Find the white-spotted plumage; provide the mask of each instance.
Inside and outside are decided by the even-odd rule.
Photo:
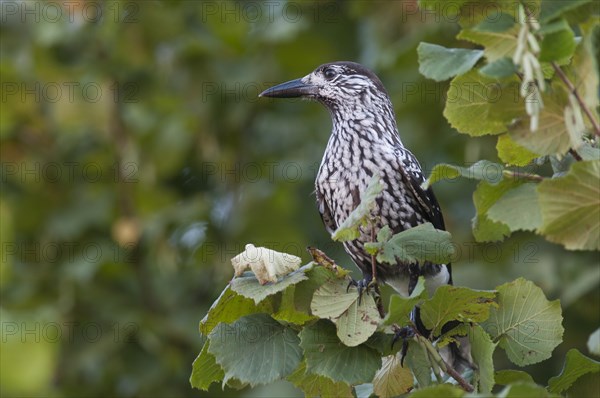
[[[384,186],[382,193],[376,199],[376,206],[372,213],[377,221],[375,232],[387,224],[395,234],[426,222],[431,222],[435,228],[444,230],[445,226],[439,205],[431,189],[424,190],[420,187],[424,179],[419,163],[411,152],[405,148],[400,138],[391,101],[383,85],[377,76],[361,65],[353,62],[335,62],[322,65],[305,77],[279,85],[265,91],[261,95],[275,97],[303,97],[318,101],[328,109],[332,117],[333,127],[315,182],[315,190],[318,208],[328,233],[333,233],[359,204],[361,193],[365,191],[372,176],[378,173]],[[452,284],[450,264],[408,264],[399,260],[396,264],[376,263],[376,276],[377,282],[386,282],[403,296],[408,296],[415,287],[419,275],[424,275],[427,291],[432,295],[440,285]],[[364,249],[364,244],[372,240],[372,230],[364,230],[358,239],[343,243],[346,251],[361,270],[365,279],[362,286],[373,279],[371,257]],[[471,366],[470,353],[460,352],[457,346],[452,343],[448,346],[456,362]],[[425,330],[416,307],[412,316],[419,330]]]

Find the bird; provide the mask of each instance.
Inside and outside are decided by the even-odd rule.
[[[394,109],[390,98],[381,80],[369,69],[358,63],[346,61],[339,61],[320,65],[306,76],[271,87],[261,93],[259,97],[284,98],[301,98],[319,102],[327,108],[331,116],[333,127],[315,181],[315,190],[317,206],[326,230],[332,235],[359,204],[361,196],[374,175],[378,175],[384,189],[376,198],[373,211],[375,232],[387,225],[394,234],[428,222],[437,229],[445,230],[444,219],[438,202],[431,187],[426,189],[422,188],[425,178],[418,160],[404,145],[398,130]],[[373,276],[372,257],[364,248],[365,243],[372,241],[372,231],[363,230],[357,239],[343,243],[346,252],[362,272],[363,279],[355,283],[359,290],[359,295],[373,283],[387,283],[403,297],[409,296],[415,288],[419,275],[424,276],[426,289],[431,296],[440,285],[453,284],[451,264],[436,264],[429,262],[421,264],[410,264],[400,261],[395,264],[377,262]],[[455,346],[448,361],[463,368],[471,363],[470,352],[461,352]],[[413,320],[421,333],[428,332],[420,320],[419,309],[415,308],[412,314]]]

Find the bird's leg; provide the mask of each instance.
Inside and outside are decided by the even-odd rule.
[[[361,304],[363,291],[369,292],[373,279],[371,275],[363,272],[363,279],[357,281],[351,278],[349,283],[347,287],[347,293],[352,285],[353,286],[357,287],[359,297],[358,301],[359,305]]]
[[[408,351],[408,343],[409,339],[414,338],[418,332],[416,330],[412,325],[406,326],[401,328],[396,325],[393,325],[394,332],[394,336],[392,340],[391,346],[392,350],[396,342],[402,339],[401,359],[401,366],[404,367],[403,363],[405,358]]]
[[[377,283],[376,268],[376,258],[375,254],[371,254],[371,263],[372,279],[369,288],[372,284],[376,285]],[[376,226],[372,225],[371,230],[371,241],[376,243],[375,227]]]

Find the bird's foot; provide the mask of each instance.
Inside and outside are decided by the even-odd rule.
[[[402,340],[401,359],[401,366],[404,367],[403,363],[405,358],[408,351],[408,341],[416,335],[416,330],[411,326],[407,326],[400,328],[396,326],[394,329],[395,333],[391,345],[392,350],[394,345],[394,344],[400,340]]]
[[[347,293],[352,285],[357,288],[359,297],[358,302],[360,306],[362,299],[362,295],[365,290],[368,295],[371,288],[377,285],[377,280],[366,274],[365,278],[357,281],[351,278],[349,283],[347,287]]]

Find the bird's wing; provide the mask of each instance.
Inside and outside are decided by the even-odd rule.
[[[337,230],[338,226],[333,217],[325,199],[322,193],[318,189],[314,192],[316,193],[317,204],[319,213],[327,231],[329,234],[333,234]]]
[[[425,179],[423,175],[416,159],[410,152],[405,150],[404,157],[403,167],[400,167],[400,171],[407,186],[410,190],[422,210],[421,214],[425,215],[427,220],[437,229],[445,230],[445,225],[440,206],[431,187],[425,190],[421,186]]]
[[[434,193],[431,187],[425,190],[421,186],[425,180],[420,167],[410,167],[418,164],[413,155],[407,151],[408,156],[405,164],[406,168],[400,168],[401,173],[412,193],[422,209],[423,213],[436,229],[445,230],[445,225],[440,206]],[[444,264],[449,274],[448,284],[453,285],[451,263]]]
[[[421,187],[423,180],[415,178],[413,175],[409,175],[410,188],[412,192],[428,217],[430,221],[436,229],[445,230],[445,224],[438,201],[431,187],[425,190]]]

